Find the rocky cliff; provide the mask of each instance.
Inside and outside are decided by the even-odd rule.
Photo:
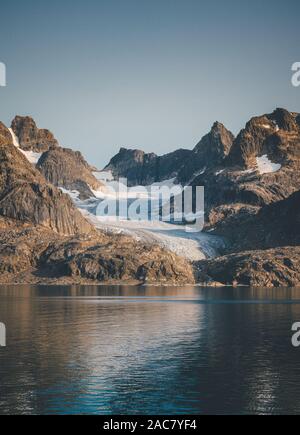
[[[26,222],[42,225],[49,228],[58,233],[67,235],[84,232],[88,232],[92,230],[92,226],[83,218],[81,214],[75,207],[69,197],[53,186],[47,183],[43,176],[30,164],[26,158],[11,142],[11,136],[7,128],[1,123],[0,130],[0,215]]]
[[[96,179],[93,173],[94,168],[87,163],[80,152],[61,147],[58,143],[54,136],[49,130],[37,128],[35,121],[30,117],[16,116],[12,122],[11,128],[16,137],[19,146],[26,156],[30,158],[30,152],[37,153],[36,158],[36,166],[48,182],[58,187],[62,187],[67,190],[76,190],[79,194],[79,198],[84,200],[95,196],[92,191],[104,190],[104,185]]]
[[[272,113],[251,119],[235,140],[222,167],[215,167],[198,177],[193,183],[205,186],[207,220],[205,229],[226,238],[228,242],[225,257],[199,263],[200,279],[218,280],[222,282],[258,286],[294,286],[300,283],[299,253],[300,239],[299,235],[300,213],[300,145],[299,115],[282,109],[277,109]]]
[[[234,136],[230,131],[226,129],[224,125],[216,121],[207,135],[205,135],[195,147],[188,158],[179,170],[177,177],[178,182],[182,184],[187,184],[195,178],[199,173],[203,173],[211,167],[215,167],[222,164],[229,153],[234,140]]]
[[[111,171],[115,179],[123,178],[127,178],[129,186],[140,185],[147,185],[176,177],[181,167],[191,154],[189,150],[180,149],[174,152],[159,156],[153,153],[146,153],[140,150],[134,150],[123,148],[121,148],[118,154],[113,157],[109,163],[104,169],[106,171]]]
[[[43,153],[37,164],[37,168],[49,182],[56,186],[62,187],[70,191],[74,190],[79,192],[80,199],[85,199],[93,197],[94,195],[92,191],[105,190],[105,186],[101,182],[97,180],[93,174],[92,169],[85,160],[80,152],[69,149],[58,147],[54,147]]]
[[[300,179],[299,175],[300,165],[300,131],[296,114],[290,113],[282,109],[277,109],[271,114],[252,118],[234,141],[228,155],[222,164],[218,164],[206,169],[193,180],[191,185],[199,185],[205,187],[206,210],[208,215],[218,213],[217,207],[224,206],[242,204],[252,207],[260,207],[286,198],[296,191],[300,189]]]
[[[23,150],[27,151],[31,151],[41,153],[49,150],[49,149],[58,145],[58,142],[50,131],[46,129],[41,129],[37,128],[35,121],[31,117],[27,116],[16,116],[12,122],[11,127],[13,131],[18,138],[20,146]]]

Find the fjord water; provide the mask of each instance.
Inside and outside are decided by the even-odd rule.
[[[0,348],[0,414],[76,414],[151,414],[191,414],[300,413],[300,350],[291,345],[291,325],[300,319],[300,289],[208,289],[193,287],[89,287],[85,286],[57,287],[1,286],[0,291],[0,322],[5,323],[7,330],[7,347]]]

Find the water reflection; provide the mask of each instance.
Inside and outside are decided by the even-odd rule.
[[[1,286],[0,291],[0,321],[7,325],[7,347],[0,350],[0,413],[145,413],[267,413],[299,413],[300,384],[299,351],[291,346],[291,324],[300,319],[300,289],[205,289],[194,287],[103,287],[83,286],[59,287]]]

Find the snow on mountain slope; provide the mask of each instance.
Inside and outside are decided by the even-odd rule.
[[[176,225],[158,220],[159,212],[159,207],[154,219],[150,220],[146,211],[143,211],[143,205],[147,206],[149,201],[155,199],[155,195],[149,197],[150,186],[136,186],[120,193],[120,197],[117,200],[119,212],[119,217],[114,214],[114,205],[116,198],[116,188],[118,183],[114,181],[106,183],[107,192],[93,192],[96,197],[83,201],[79,200],[77,191],[69,191],[62,189],[64,193],[68,193],[76,205],[87,219],[95,226],[103,231],[110,233],[120,233],[129,235],[142,242],[146,243],[157,244],[179,255],[192,261],[215,257],[224,246],[224,242],[222,238],[201,232],[187,232],[184,225]],[[140,219],[132,220],[127,220],[127,208],[137,198],[142,205],[141,210]],[[99,209],[103,200],[108,204],[112,204],[111,213],[104,216],[98,215]],[[169,187],[173,186],[174,178],[165,182]],[[162,183],[157,183],[156,187],[162,187]],[[119,211],[123,208],[125,211],[125,215]]]
[[[280,164],[272,163],[270,159],[269,159],[267,155],[262,155],[264,156],[258,157],[256,158],[257,166],[258,166],[258,170],[261,175],[267,173],[272,173],[276,172],[281,169],[281,165]]]
[[[10,127],[9,130],[11,134],[14,146],[16,147],[23,153],[30,163],[36,165],[42,154],[43,153],[39,153],[31,151],[25,151],[20,148],[20,146],[18,138],[15,134],[13,130]]]

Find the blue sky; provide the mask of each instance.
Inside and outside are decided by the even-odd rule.
[[[0,88],[0,119],[8,125],[15,114],[32,115],[40,126],[52,130],[62,145],[81,150],[90,162],[102,168],[121,146],[135,147],[161,154],[181,147],[192,148],[209,129],[215,120],[221,121],[236,134],[251,116],[271,111],[276,107],[285,107],[290,110],[300,111],[300,88],[291,87],[291,64],[300,60],[300,2],[295,0],[280,1],[192,0],[112,0],[18,1],[1,3],[0,46],[0,62],[7,64],[7,88]]]

